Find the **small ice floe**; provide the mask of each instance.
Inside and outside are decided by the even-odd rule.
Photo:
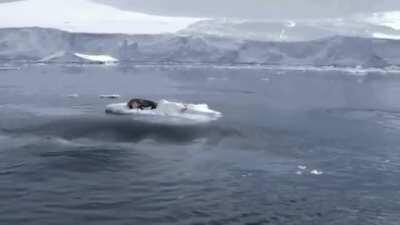
[[[116,99],[121,98],[121,95],[115,94],[112,94],[108,95],[101,95],[98,97],[105,99]]]
[[[324,173],[322,171],[316,170],[312,170],[311,169],[310,174],[317,175],[321,175]]]
[[[74,57],[75,56],[84,60],[86,60],[92,62],[100,63],[105,64],[114,64],[118,62],[118,59],[115,58],[111,56],[107,55],[91,55],[79,53],[74,53]]]
[[[301,165],[300,164],[297,168],[301,170],[306,170],[308,168],[305,166]]]
[[[296,174],[299,175],[303,175],[303,171],[296,171]]]
[[[385,160],[384,163],[390,163],[392,161],[388,160]]]
[[[70,98],[78,98],[79,96],[79,94],[71,94],[66,97]]]
[[[207,104],[188,104],[180,102],[173,102],[165,100],[160,100],[156,109],[152,110],[148,110],[130,109],[125,102],[112,104],[106,106],[105,112],[109,114],[122,115],[134,115],[137,119],[141,119],[144,121],[160,123],[185,124],[192,124],[210,122],[218,119],[222,117],[222,113],[214,110],[210,109]]]
[[[251,173],[246,173],[241,175],[243,176],[241,177],[248,177],[254,175]]]

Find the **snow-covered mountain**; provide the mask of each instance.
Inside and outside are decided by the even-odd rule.
[[[337,36],[312,41],[296,42],[280,42],[243,40],[212,36],[188,36],[172,34],[144,35],[71,33],[52,29],[32,28],[11,28],[7,29],[0,29],[0,61],[5,62],[21,61],[26,62],[49,62],[57,63],[76,62],[76,54],[94,56],[105,55],[122,63],[156,63],[163,62],[186,63],[244,64],[296,65],[333,66],[343,66],[384,67],[391,65],[400,65],[400,41],[381,39]]]
[[[172,33],[182,29],[193,23],[202,20],[197,18],[166,17],[121,10],[113,7],[88,0],[25,0],[20,1],[0,3],[0,28],[34,27],[53,28],[71,32],[100,33],[117,33],[140,34],[152,34],[170,32]]]
[[[312,40],[334,36],[342,36],[371,37],[389,39],[400,39],[400,11],[392,11],[358,14],[340,18],[325,18],[280,20],[244,19],[235,19],[231,18],[219,19],[180,17],[174,17],[151,15],[117,8],[91,0],[22,0],[18,1],[0,1],[0,28],[14,28],[31,27],[52,28],[70,32],[85,33],[111,33],[134,34],[149,34],[172,33],[178,32],[187,35],[212,35],[222,37],[248,40],[271,41],[303,41]]]
[[[85,33],[157,34],[166,33],[176,33],[193,36],[210,35],[228,38],[264,41],[306,41],[335,36],[371,37],[389,39],[400,39],[400,12],[396,11],[354,15],[343,18],[305,19],[280,20],[242,19],[217,19],[158,16],[135,12],[117,8],[91,0],[21,0],[0,2],[0,28],[16,28],[31,27],[52,28],[70,32]]]
[[[217,19],[211,20],[203,20],[190,25],[186,28],[180,31],[181,34],[192,35],[213,35],[221,37],[233,38],[247,40],[272,41],[305,41],[337,36],[345,36],[364,37],[368,38],[373,37],[377,38],[400,39],[400,30],[397,30],[382,21],[372,20],[373,17],[363,18],[359,16],[355,17],[343,19],[321,19],[276,21],[260,20]]]

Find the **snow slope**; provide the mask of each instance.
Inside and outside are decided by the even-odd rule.
[[[371,38],[376,37],[376,34],[383,34],[389,39],[400,36],[400,30],[396,30],[391,26],[385,26],[390,25],[389,21],[383,20],[372,21],[370,15],[364,15],[345,18],[336,18],[300,20],[295,21],[291,20],[286,21],[282,20],[270,20],[230,19],[223,19],[203,20],[193,24],[180,31],[181,34],[188,35],[209,35],[246,40],[271,41],[287,41],[291,42],[296,41],[307,41],[335,36],[347,36]],[[394,17],[393,23],[400,21]]]
[[[201,19],[197,18],[185,18],[157,16],[121,10],[116,8],[87,0],[27,0],[23,1],[0,3],[0,28],[21,27],[34,27],[53,28],[71,32],[102,33],[156,34],[157,33],[176,32]]]

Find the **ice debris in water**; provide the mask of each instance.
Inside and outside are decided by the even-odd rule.
[[[298,165],[297,168],[298,170],[296,172],[297,175],[303,175],[304,172],[307,171],[307,166],[302,165]],[[309,173],[313,175],[322,175],[323,173],[323,172],[319,170],[313,169],[314,170],[310,170]]]
[[[299,164],[298,169],[303,170],[307,169],[307,167],[302,165],[300,165]]]
[[[254,175],[251,173],[246,173],[241,175],[243,176],[241,177],[246,177]]]
[[[322,171],[316,170],[312,170],[311,169],[310,174],[317,175],[321,175],[324,173]]]
[[[111,94],[107,95],[100,95],[100,98],[104,98],[113,99],[121,98],[121,95],[115,94]]]

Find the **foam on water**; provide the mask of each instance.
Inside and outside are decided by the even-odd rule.
[[[136,119],[152,122],[171,123],[180,123],[184,124],[191,123],[203,123],[213,121],[218,119],[222,117],[222,113],[209,109],[208,104],[186,104],[179,102],[173,102],[165,100],[160,100],[157,108],[153,110],[128,109],[127,103],[119,103],[111,104],[106,106],[106,113],[114,114],[119,115],[134,115]]]

